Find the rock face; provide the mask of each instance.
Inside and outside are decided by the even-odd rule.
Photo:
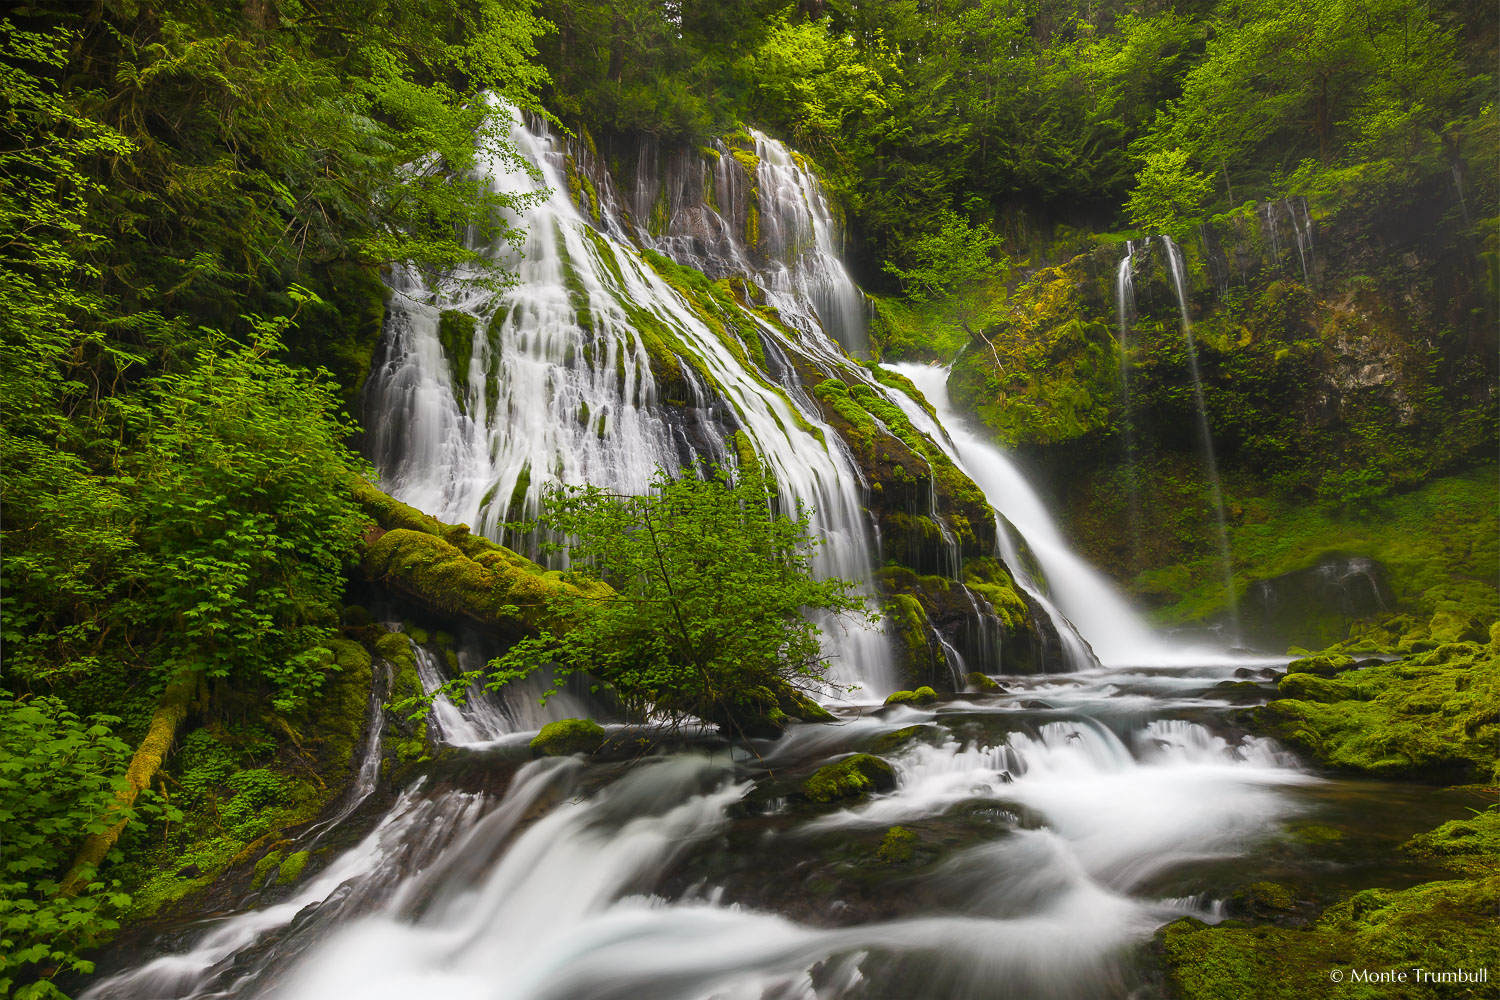
[[[1243,634],[1247,642],[1271,648],[1285,644],[1291,636],[1305,646],[1317,648],[1343,639],[1349,620],[1372,616],[1393,609],[1394,602],[1383,566],[1368,557],[1330,556],[1307,568],[1249,584],[1240,607]]]

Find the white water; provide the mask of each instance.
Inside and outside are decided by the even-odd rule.
[[[1040,498],[1023,475],[999,448],[970,430],[953,411],[947,390],[947,368],[910,364],[894,364],[887,367],[911,380],[935,409],[953,449],[954,460],[982,490],[996,512],[1018,532],[1040,566],[1051,600],[1087,643],[1100,662],[1108,666],[1149,665],[1226,661],[1222,651],[1172,644],[1150,629],[1101,575],[1070,550]],[[1018,580],[1023,574],[1024,561],[1012,540],[1003,555]],[[1009,538],[1002,523],[1002,539]]]
[[[752,784],[730,760],[691,754],[645,760],[597,792],[587,790],[587,766],[577,759],[537,761],[520,769],[503,799],[450,791],[406,793],[376,831],[327,865],[285,902],[226,919],[186,953],[164,957],[95,986],[88,1000],[134,997],[399,998],[434,995],[453,1000],[800,998],[822,1000],[878,995],[944,998],[1124,997],[1131,989],[1122,960],[1162,923],[1184,913],[1217,920],[1218,907],[1202,897],[1179,898],[1149,888],[1184,867],[1238,855],[1269,839],[1299,807],[1282,789],[1314,783],[1264,740],[1232,742],[1180,717],[1123,722],[1137,710],[1119,707],[1118,672],[1099,671],[1058,679],[1009,679],[1024,689],[977,705],[951,704],[935,712],[907,709],[883,722],[885,730],[920,720],[940,726],[935,744],[916,742],[893,754],[898,787],[865,804],[771,827],[735,849],[786,866],[783,899],[804,895],[799,868],[818,856],[809,846],[833,831],[843,838],[947,815],[990,815],[988,835],[889,885],[934,912],[846,924],[829,902],[820,927],[728,901],[713,881],[672,879],[687,855],[717,852]],[[1128,674],[1158,709],[1208,703],[1184,696],[1185,684],[1203,688],[1228,671]],[[1011,711],[1038,720],[988,744],[958,738],[944,723]],[[812,727],[792,733],[789,750],[834,752],[870,733],[870,720],[849,729]],[[1016,707],[1035,697],[1055,706],[1049,716]]]
[[[527,160],[540,165],[540,178],[505,160],[485,164],[494,187],[538,199],[517,223],[528,231],[523,254],[492,248],[519,276],[504,293],[427,288],[409,271],[393,287],[385,358],[370,379],[366,401],[372,453],[392,495],[446,521],[464,523],[503,541],[507,507],[528,518],[539,511],[542,491],[552,483],[604,485],[630,494],[645,492],[656,469],[734,462],[722,443],[727,432],[740,426],[781,488],[813,509],[811,531],[822,540],[813,568],[821,575],[868,581],[874,567],[874,551],[862,502],[862,477],[816,408],[746,367],[743,347],[731,348],[632,248],[593,229],[572,204],[557,165],[562,152],[553,140],[514,121],[509,136]],[[878,630],[824,621],[831,680],[878,698],[893,688],[888,642]],[[700,397],[684,408],[663,406],[638,328],[642,314],[673,330],[713,384],[683,365]],[[439,313],[445,307],[476,317],[467,384],[454,389],[439,335]],[[824,340],[823,357],[837,354],[819,329],[804,335]],[[784,351],[800,348],[782,339]]]

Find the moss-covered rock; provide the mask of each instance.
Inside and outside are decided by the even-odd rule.
[[[1306,673],[1287,674],[1277,686],[1283,697],[1249,713],[1249,723],[1329,767],[1385,777],[1406,777],[1445,783],[1472,779],[1489,781],[1497,771],[1495,748],[1500,738],[1500,654],[1495,643],[1462,642],[1444,645],[1401,661],[1382,664],[1327,677]]]
[[[965,682],[972,689],[983,692],[996,692],[1005,690],[1000,684],[984,673],[974,671],[965,675]]]
[[[1500,872],[1500,807],[1492,804],[1486,810],[1476,812],[1471,818],[1448,821],[1434,830],[1417,835],[1402,846],[1403,851],[1416,858],[1434,863],[1473,876],[1493,876]]]
[[[809,800],[820,803],[863,799],[876,792],[895,788],[895,775],[891,765],[879,757],[861,753],[824,766],[803,782],[801,792]]]
[[[606,735],[603,727],[590,720],[573,718],[547,723],[530,743],[533,756],[566,756],[578,753],[591,754],[602,746]]]
[[[891,733],[884,734],[875,741],[872,748],[878,753],[888,753],[898,750],[912,741],[933,734],[939,731],[933,726],[920,724],[901,728]]]
[[[1293,929],[1276,926],[1208,926],[1190,917],[1179,920],[1160,932],[1169,977],[1177,995],[1187,1000],[1303,1000],[1309,997],[1364,996],[1369,997],[1440,998],[1468,995],[1447,984],[1417,982],[1411,970],[1445,971],[1493,969],[1500,961],[1500,936],[1494,935],[1494,915],[1500,904],[1500,876],[1474,880],[1435,882],[1403,890],[1367,889],[1325,912],[1311,927]],[[1364,987],[1347,980],[1353,969],[1376,971],[1394,970],[1407,972],[1405,984]],[[1331,981],[1334,969],[1346,978],[1343,985]]]
[[[296,881],[300,876],[310,856],[308,851],[298,851],[286,857],[284,861],[280,864],[276,881],[276,885],[287,885]]]
[[[898,691],[891,694],[885,699],[884,705],[897,705],[908,704],[923,705],[935,702],[939,697],[933,688],[924,685],[914,690]]]
[[[877,858],[888,864],[902,864],[910,862],[913,858],[917,839],[915,833],[905,827],[893,826],[886,833],[877,851]]]
[[[1356,664],[1356,660],[1348,655],[1336,653],[1327,653],[1300,658],[1289,663],[1286,669],[1288,674],[1307,673],[1327,677],[1331,677],[1340,672],[1353,668]]]

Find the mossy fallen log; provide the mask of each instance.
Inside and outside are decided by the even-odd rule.
[[[160,770],[203,679],[202,672],[190,672],[168,684],[153,715],[145,735],[138,746],[125,773],[126,785],[116,793],[116,800],[105,817],[132,808],[141,791],[147,788]],[[61,894],[69,896],[76,895],[118,841],[128,823],[127,817],[86,838],[61,886]]]
[[[592,603],[608,598],[613,591],[605,584],[546,570],[515,552],[470,532],[465,525],[447,525],[387,496],[368,483],[360,483],[353,493],[380,528],[370,536],[361,564],[365,576],[409,596],[437,613],[464,617],[501,634],[516,635],[544,629],[558,634]]]

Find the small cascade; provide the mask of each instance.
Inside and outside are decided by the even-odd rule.
[[[1140,565],[1138,541],[1141,536],[1139,487],[1137,480],[1137,461],[1130,381],[1131,366],[1130,345],[1130,332],[1136,309],[1133,264],[1137,241],[1131,240],[1126,243],[1125,255],[1118,267],[1115,287],[1118,329],[1120,397],[1124,468],[1126,480],[1128,522],[1135,565]]]
[[[1313,228],[1306,198],[1287,197],[1277,201],[1269,201],[1262,203],[1259,210],[1261,225],[1270,253],[1270,260],[1277,268],[1282,265],[1283,249],[1279,229],[1283,216],[1289,228],[1304,282],[1308,287],[1312,287],[1315,264],[1313,253]]]
[[[370,699],[365,718],[365,737],[359,752],[359,762],[354,779],[329,817],[315,824],[302,834],[298,849],[310,851],[329,833],[351,816],[373,793],[379,781],[385,720],[385,702],[388,696],[393,676],[391,664],[383,658],[375,657],[372,661],[372,682]]]
[[[1232,557],[1228,537],[1222,491],[1208,418],[1189,311],[1184,260],[1180,249],[1170,237],[1162,235],[1161,240],[1167,256],[1174,290],[1179,306],[1194,396],[1199,435],[1215,516],[1216,536],[1225,591],[1225,597],[1230,616],[1231,637],[1235,644],[1239,643],[1240,629],[1238,600],[1233,581]]]

